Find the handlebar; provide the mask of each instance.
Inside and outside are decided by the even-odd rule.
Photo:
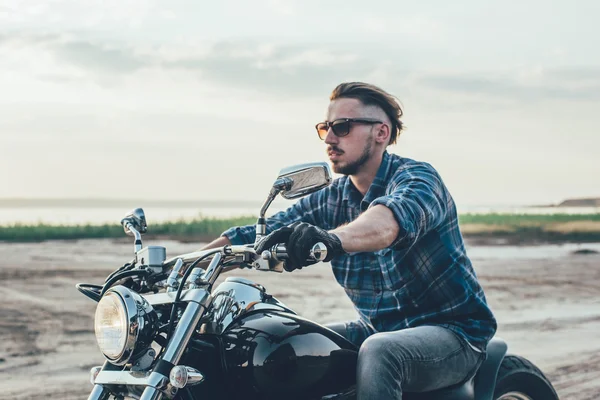
[[[261,253],[261,259],[267,260],[274,259],[278,261],[282,261],[288,259],[287,251],[285,245],[281,244],[271,248],[270,250],[266,250]],[[311,248],[309,257],[307,261],[311,261],[318,262],[323,261],[327,256],[327,247],[322,242],[318,242]]]
[[[285,245],[281,244],[264,251],[259,255],[254,252],[254,247],[251,243],[250,245],[232,245],[180,255],[167,260],[163,262],[163,268],[169,268],[174,266],[179,258],[186,264],[196,261],[201,258],[222,252],[226,256],[247,254],[255,254],[249,259],[253,268],[263,271],[270,270],[268,271],[283,272],[281,262],[288,259],[288,255]],[[327,256],[327,248],[323,243],[319,242],[311,248],[308,261],[315,262],[323,261]],[[196,265],[196,267],[205,269],[209,259]]]

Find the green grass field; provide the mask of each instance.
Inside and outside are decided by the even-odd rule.
[[[595,214],[582,214],[578,215],[568,214],[553,214],[545,215],[523,214],[469,214],[460,216],[459,219],[462,233],[465,237],[488,238],[501,238],[510,243],[517,244],[521,243],[526,244],[541,242],[600,242],[600,213]]]
[[[461,229],[465,237],[478,238],[501,238],[511,243],[554,242],[600,242],[600,213],[575,215],[567,214],[535,215],[531,214],[464,214],[459,217]],[[13,242],[35,242],[49,240],[65,240],[95,238],[116,238],[125,237],[121,225],[82,225],[72,226],[39,224],[37,225],[24,225],[0,226],[0,241]],[[255,218],[249,216],[229,219],[201,218],[189,221],[177,221],[149,225],[148,236],[168,238],[186,241],[209,241],[231,226],[247,225],[255,223]]]

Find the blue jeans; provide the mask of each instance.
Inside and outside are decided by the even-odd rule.
[[[361,343],[354,343],[360,346],[357,368],[357,400],[374,399],[380,400],[389,399],[402,399],[402,391],[411,392],[427,392],[464,382],[473,375],[485,358],[485,354],[472,348],[467,342],[449,329],[437,326],[422,326],[391,332],[374,333]],[[349,340],[345,323],[326,325]]]

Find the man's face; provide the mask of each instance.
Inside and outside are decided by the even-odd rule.
[[[379,124],[350,123],[349,133],[342,137],[336,136],[330,127],[324,140],[327,145],[326,151],[332,164],[334,172],[346,175],[354,175],[358,173],[363,165],[372,157],[373,137],[373,130],[380,126]],[[379,112],[371,106],[364,106],[359,100],[348,98],[341,98],[331,101],[329,106],[327,116],[327,121],[334,121],[341,118],[366,119],[379,119]]]

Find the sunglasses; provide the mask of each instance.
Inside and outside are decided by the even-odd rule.
[[[319,123],[315,126],[319,137],[322,141],[325,139],[330,128],[337,137],[343,137],[349,134],[352,123],[365,124],[372,124],[383,123],[382,121],[370,119],[341,118],[333,121],[328,121]]]

